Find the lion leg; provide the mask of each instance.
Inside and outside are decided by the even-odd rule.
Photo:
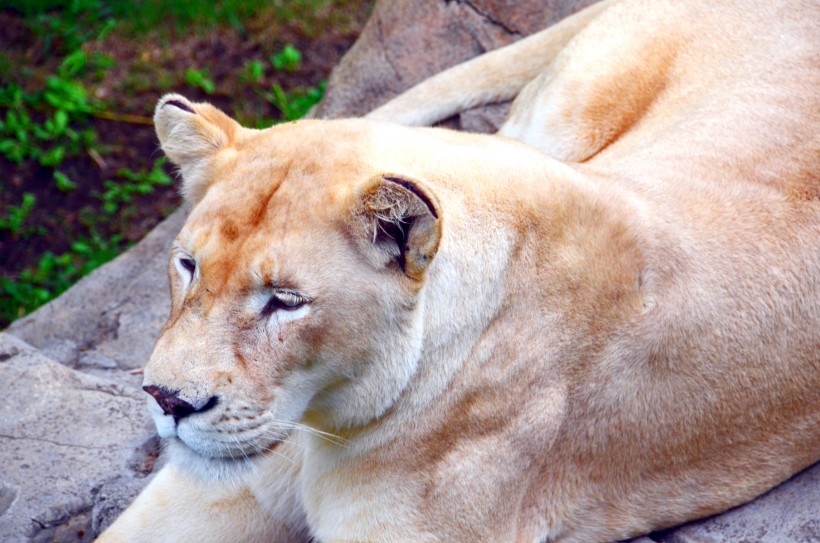
[[[618,0],[602,0],[587,7],[544,30],[508,45],[492,51],[453,67],[427,79],[368,114],[367,118],[412,126],[429,126],[456,113],[478,106],[513,99],[529,81],[536,77],[576,34]]]
[[[582,162],[594,156],[623,135],[644,118],[667,85],[679,48],[686,42],[680,21],[687,15],[671,2],[668,8],[639,10],[633,5],[615,5],[589,24],[554,60],[542,73],[524,88],[513,103],[510,114],[498,134],[527,142],[551,156],[564,161]]]
[[[219,543],[230,542],[245,543],[291,541],[289,531],[285,528],[275,528],[276,524],[261,507],[255,496],[247,486],[226,484],[197,479],[168,464],[155,478],[120,517],[97,539],[97,543],[145,543],[161,541],[171,541],[205,543]]]

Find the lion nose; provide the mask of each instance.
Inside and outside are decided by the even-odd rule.
[[[153,385],[147,385],[142,388],[155,399],[165,414],[172,416],[178,420],[194,413],[200,413],[208,410],[216,406],[218,400],[216,396],[211,397],[208,401],[198,408],[178,397],[178,391],[172,391]]]

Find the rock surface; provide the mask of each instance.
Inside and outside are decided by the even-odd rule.
[[[87,277],[57,300],[12,325],[0,338],[0,381],[7,389],[0,405],[0,542],[89,541],[104,528],[148,481],[159,450],[139,387],[141,379],[124,371],[144,366],[169,309],[166,269],[168,248],[187,212],[179,210],[130,251]],[[357,43],[332,74],[325,99],[312,115],[326,118],[362,115],[414,84],[447,67],[531,33],[589,4],[589,0],[526,0],[515,2],[496,0],[440,0],[420,3],[414,0],[381,0]],[[820,541],[820,464],[745,506],[716,517],[639,539],[632,543],[706,543],[767,542],[802,543]],[[447,124],[472,131],[492,132],[502,120],[508,106],[501,104],[465,112]]]
[[[158,453],[159,444],[146,411],[144,395],[138,386],[140,380],[124,385],[81,373],[49,359],[28,344],[8,334],[0,333],[0,372],[5,389],[0,411],[0,538],[3,542],[88,541],[93,538],[93,519],[112,502],[100,490],[115,480],[125,487],[125,501],[129,501],[144,484]]]

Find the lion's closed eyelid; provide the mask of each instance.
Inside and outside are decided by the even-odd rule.
[[[183,290],[187,290],[193,282],[198,274],[198,268],[196,260],[187,253],[180,251],[176,251],[173,257],[173,265],[177,272],[177,275],[182,282],[182,286]]]
[[[267,302],[262,310],[262,315],[269,315],[278,310],[291,311],[297,310],[310,303],[312,299],[297,292],[286,290],[277,290],[271,294]]]

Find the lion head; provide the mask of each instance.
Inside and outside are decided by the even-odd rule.
[[[422,347],[423,293],[426,273],[435,256],[442,234],[437,198],[423,183],[402,172],[382,170],[378,160],[362,160],[360,150],[374,144],[366,121],[339,121],[331,135],[310,121],[280,125],[267,130],[247,130],[209,104],[195,104],[176,94],[163,97],[156,108],[155,123],[163,150],[182,173],[182,192],[193,209],[172,247],[169,267],[172,309],[145,371],[145,390],[150,393],[149,406],[161,436],[170,438],[177,453],[219,466],[241,463],[276,447],[306,416],[328,428],[351,427],[380,416],[390,407],[415,372]]]

